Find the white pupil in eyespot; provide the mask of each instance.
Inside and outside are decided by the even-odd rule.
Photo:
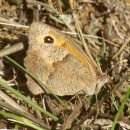
[[[47,43],[53,43],[54,41],[54,40],[51,36],[47,36],[44,38],[44,42]]]

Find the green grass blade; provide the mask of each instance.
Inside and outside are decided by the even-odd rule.
[[[30,121],[27,119],[23,117],[20,117],[10,113],[8,113],[4,111],[1,111],[0,109],[0,114],[9,118],[12,118],[10,119],[16,120],[16,122],[23,124],[37,130],[44,130],[44,129],[34,124]]]
[[[55,121],[59,120],[58,119],[57,117],[48,112],[38,105],[33,102],[29,99],[14,89],[5,83],[1,81],[0,82],[0,87],[2,87],[8,90],[17,96],[21,99],[28,103],[28,104],[32,106],[36,109],[45,114],[51,118]]]
[[[125,96],[120,107],[119,108],[119,109],[115,117],[113,124],[111,128],[111,130],[115,130],[115,127],[119,117],[123,109],[125,104],[126,104],[126,102],[130,95],[130,89],[128,89],[128,91]]]
[[[34,78],[34,82],[35,80],[39,85],[40,87],[45,89],[46,90],[47,90],[58,100],[61,105],[67,108],[69,108],[67,104],[66,104],[57,96],[44,84],[34,76],[28,71],[23,67],[16,62],[14,60],[7,56],[5,56],[6,59],[10,61],[10,62],[14,64],[24,72],[29,75],[33,80]]]

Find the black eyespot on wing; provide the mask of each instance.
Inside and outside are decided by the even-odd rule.
[[[54,41],[54,39],[50,36],[46,36],[44,39],[44,43],[53,43]]]

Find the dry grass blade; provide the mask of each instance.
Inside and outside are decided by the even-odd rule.
[[[24,49],[24,44],[22,43],[18,43],[16,44],[11,46],[4,49],[0,50],[0,57],[4,57],[4,56],[12,54]]]
[[[112,58],[113,59],[118,58],[116,57],[120,54],[130,41],[130,37],[128,37],[128,39],[126,41],[119,50]]]
[[[62,125],[60,129],[61,130],[66,130],[68,127],[69,129],[69,127],[74,120],[78,117],[81,112],[82,105],[78,105],[76,106],[75,107],[75,108],[72,113],[68,116],[66,120]]]
[[[21,110],[23,111],[16,109],[16,108],[12,106],[7,103],[0,100],[0,108],[2,108],[6,110],[8,110],[17,115],[19,115],[25,117],[31,121],[34,122],[40,126],[48,130],[52,128],[45,123],[44,122],[44,121],[35,117],[29,113],[25,112],[23,112],[24,109]]]

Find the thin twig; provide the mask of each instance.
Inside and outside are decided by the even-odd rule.
[[[112,58],[113,59],[115,59],[123,50],[130,41],[130,37],[128,37],[128,39],[126,41],[119,50]]]

